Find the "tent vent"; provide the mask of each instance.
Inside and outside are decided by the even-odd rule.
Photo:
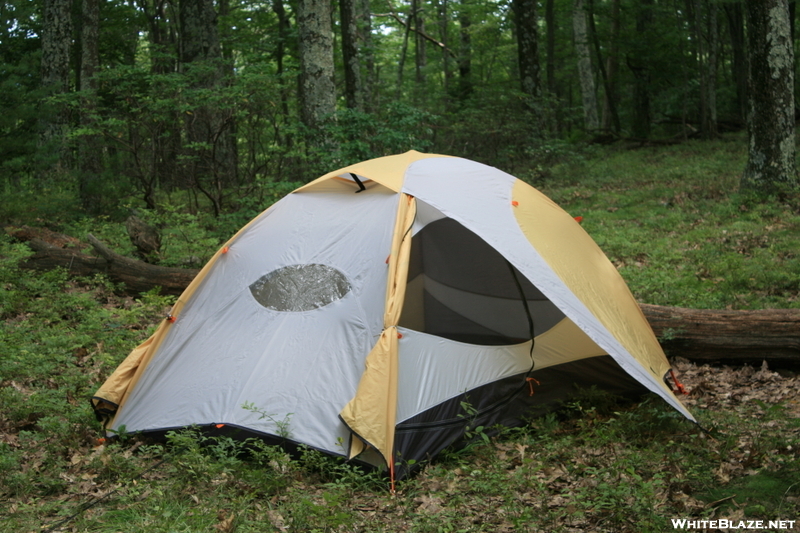
[[[351,289],[351,284],[343,273],[332,267],[320,264],[286,266],[272,271],[262,276],[249,286],[252,295],[261,305],[269,309],[285,312],[297,312],[308,311],[323,307],[344,297]]]
[[[353,179],[358,185],[360,189],[354,192],[359,193],[365,190],[366,190],[366,188],[362,181],[361,181],[355,173],[350,173],[350,175]]]

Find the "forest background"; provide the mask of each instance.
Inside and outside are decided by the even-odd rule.
[[[120,206],[154,209],[168,200],[217,215],[263,204],[263,199],[292,189],[286,182],[306,182],[324,172],[366,159],[413,149],[470,157],[534,181],[579,141],[661,143],[693,138],[713,139],[726,132],[750,128],[750,157],[741,179],[746,188],[772,193],[797,187],[794,141],[795,2],[718,0],[412,0],[408,1],[320,0],[10,0],[2,3],[0,33],[0,185],[6,198],[19,194],[75,200],[64,205],[80,214],[122,216]]]

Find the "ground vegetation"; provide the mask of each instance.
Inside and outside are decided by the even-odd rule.
[[[390,493],[386,477],[307,450],[294,459],[278,448],[200,435],[191,428],[171,433],[166,442],[149,442],[133,436],[105,441],[87,400],[121,360],[166,316],[174,299],[155,290],[132,297],[102,276],[74,277],[65,268],[42,272],[19,268],[31,249],[5,234],[0,235],[0,511],[0,531],[148,532],[153,531],[433,532],[480,531],[594,531],[639,532],[672,530],[672,519],[793,520],[800,510],[800,381],[794,368],[694,365],[670,353],[678,377],[690,394],[681,397],[700,423],[694,426],[653,396],[630,402],[589,389],[551,414],[516,428],[470,428],[464,448],[450,450]],[[764,203],[736,190],[747,153],[744,135],[724,135],[715,141],[691,141],[669,146],[550,144],[538,155],[544,163],[519,170],[518,175],[540,188],[576,217],[607,253],[641,302],[714,309],[800,308],[800,206],[783,197]],[[201,265],[248,218],[286,193],[289,183],[267,185],[235,211],[193,210],[181,190],[162,197],[158,210],[140,213],[163,232],[159,254],[150,260],[165,266]],[[74,238],[63,245],[82,247],[88,232],[129,256],[137,253],[121,219],[84,216],[78,192],[54,187],[16,196],[0,210],[5,224],[45,226]]]

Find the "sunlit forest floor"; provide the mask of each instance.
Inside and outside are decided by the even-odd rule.
[[[387,479],[309,450],[293,459],[279,449],[251,443],[246,455],[241,444],[225,438],[207,439],[189,430],[173,434],[165,444],[130,439],[102,442],[87,398],[130,350],[150,334],[174,300],[155,291],[133,298],[105,278],[71,279],[64,271],[32,272],[16,267],[30,251],[3,234],[0,245],[0,531],[152,532],[245,531],[333,532],[588,531],[640,532],[673,530],[672,519],[795,520],[800,514],[800,379],[792,369],[696,366],[671,353],[674,367],[690,394],[681,398],[700,423],[692,424],[653,396],[633,402],[589,390],[555,412],[518,428],[488,428],[464,449],[448,451],[390,494]],[[738,136],[711,143],[691,142],[665,147],[558,148],[542,163],[516,174],[544,191],[573,215],[583,217],[583,225],[613,261],[641,302],[689,307],[744,309],[800,307],[800,201],[787,198],[758,203],[736,192],[745,154],[744,138]],[[71,198],[61,191],[50,202],[46,193],[19,195],[0,215],[3,225],[37,224],[81,239],[90,231],[122,253],[132,253],[121,219],[76,217]],[[174,197],[150,220],[165,222],[163,264],[196,266],[211,254],[240,222],[234,215],[222,220],[182,210],[180,198]]]

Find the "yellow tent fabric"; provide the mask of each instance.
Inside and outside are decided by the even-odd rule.
[[[354,164],[329,173],[300,188],[298,192],[316,187],[338,176],[345,176],[352,173],[374,181],[396,192],[401,191],[406,171],[410,165],[417,161],[428,158],[440,158],[449,156],[422,153],[412,150],[402,154],[382,157]]]
[[[572,292],[576,295],[627,350],[636,357],[668,394],[673,395],[661,379],[670,368],[663,351],[632,294],[614,266],[594,241],[569,214],[540,192],[522,181],[517,181],[513,190],[514,212],[521,229],[533,246]]]
[[[355,396],[343,409],[340,416],[357,437],[352,440],[349,454],[351,458],[362,452],[367,443],[379,451],[389,466],[393,465],[394,435],[397,406],[398,362],[398,334],[397,325],[403,305],[408,270],[411,241],[410,231],[416,210],[414,197],[403,194],[400,198],[389,263],[384,320],[384,330],[375,346],[366,359],[366,367]]]

